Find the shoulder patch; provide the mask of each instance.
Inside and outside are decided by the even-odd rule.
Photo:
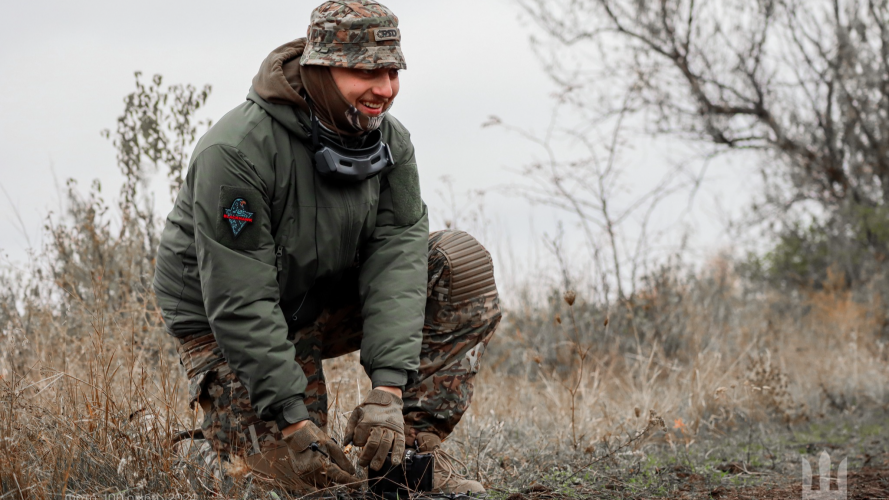
[[[230,248],[244,250],[258,248],[260,229],[261,224],[258,218],[261,213],[262,196],[257,190],[249,188],[221,186],[220,190],[216,230],[216,240]]]
[[[388,179],[390,186],[396,225],[411,225],[417,222],[423,214],[423,202],[421,197],[418,170],[416,164],[399,165],[388,174]]]
[[[247,211],[248,207],[248,202],[242,198],[236,198],[233,202],[231,208],[224,210],[223,218],[229,221],[234,235],[236,238],[245,226],[247,223],[251,224],[255,221],[253,220],[254,212]]]

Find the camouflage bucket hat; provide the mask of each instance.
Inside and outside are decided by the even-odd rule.
[[[307,46],[300,60],[301,65],[312,65],[367,69],[389,68],[406,69],[406,64],[400,46],[401,37],[397,18],[392,11],[374,0],[340,0],[325,2],[313,11],[307,35]]]

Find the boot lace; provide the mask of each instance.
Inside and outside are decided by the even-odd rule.
[[[460,471],[468,471],[468,468],[465,463],[444,450],[440,445],[432,450],[434,461],[434,469],[448,475],[443,479],[446,482],[453,478],[464,480],[467,479],[465,473]]]

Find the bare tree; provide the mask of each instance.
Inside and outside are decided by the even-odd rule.
[[[723,150],[758,149],[770,155],[762,166],[772,188],[764,201],[781,209],[807,199],[829,210],[849,205],[881,206],[889,200],[889,9],[885,0],[516,0],[554,44],[547,68],[558,83],[578,88],[637,89],[628,107],[646,113],[651,132],[674,134],[707,142]],[[594,71],[578,71],[576,59],[595,60]],[[574,92],[578,106],[590,105],[590,92]],[[614,101],[612,93],[597,91],[595,95],[607,97],[601,102]]]
[[[648,180],[646,188],[631,188],[632,180],[627,179],[627,164],[621,154],[627,146],[626,118],[632,110],[629,104],[637,90],[631,88],[617,109],[580,124],[576,123],[577,117],[567,115],[564,109],[572,104],[574,89],[568,88],[557,95],[550,120],[545,130],[526,129],[503,123],[498,117],[492,117],[483,126],[498,126],[519,135],[542,150],[543,157],[526,165],[518,170],[524,180],[509,187],[511,193],[521,195],[533,203],[553,207],[573,216],[584,238],[589,260],[594,266],[594,285],[601,303],[609,305],[613,289],[621,302],[633,295],[643,266],[653,259],[651,244],[664,233],[650,231],[650,221],[657,208],[668,198],[679,193],[693,195],[700,183],[702,173],[691,170],[689,164],[681,162],[671,165],[665,161],[666,167],[655,181]],[[547,237],[546,245],[558,262],[565,290],[573,289],[563,242],[563,230],[560,224],[557,235]],[[674,219],[681,220],[685,213],[678,213]]]

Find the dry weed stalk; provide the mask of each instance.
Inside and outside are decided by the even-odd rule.
[[[568,476],[568,480],[587,470],[594,465],[608,459],[612,459],[620,452],[632,446],[637,446],[654,431],[659,430],[665,430],[666,426],[663,418],[657,414],[656,410],[650,410],[648,419],[644,428],[638,431],[628,439],[613,449],[609,447],[607,441],[603,440],[608,452],[591,460],[577,469],[575,472]]]
[[[574,380],[564,386],[570,395],[570,416],[572,439],[572,445],[575,450],[579,450],[581,441],[585,438],[584,434],[578,437],[577,432],[577,400],[578,392],[585,380],[585,370],[588,356],[593,347],[591,344],[583,344],[573,307],[576,300],[576,292],[569,290],[564,293],[563,298],[568,307],[569,314],[572,324],[568,334],[570,340],[572,344],[572,351],[577,359],[577,367],[573,372]]]

